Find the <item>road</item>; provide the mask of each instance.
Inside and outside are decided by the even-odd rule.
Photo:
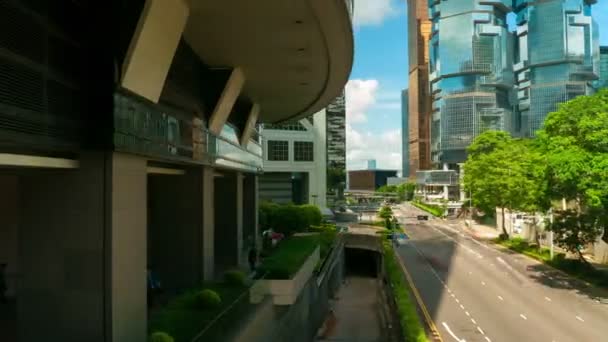
[[[417,289],[443,341],[528,342],[608,341],[608,296],[606,292],[592,287],[579,284],[560,273],[527,257],[497,248],[468,234],[459,223],[434,219],[418,222],[414,217],[422,211],[408,204],[404,204],[393,210],[404,226],[410,238],[407,243],[398,246],[397,250]]]

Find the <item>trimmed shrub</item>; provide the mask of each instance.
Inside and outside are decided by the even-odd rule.
[[[164,332],[155,332],[151,334],[149,338],[149,342],[174,342],[174,338],[170,335]]]
[[[320,210],[317,206],[311,205],[302,205],[298,208],[304,213],[304,215],[306,222],[306,228],[310,226],[316,225],[320,225],[322,221],[322,215]]]
[[[229,285],[238,286],[242,286],[246,285],[246,281],[247,277],[245,273],[239,270],[229,270],[231,271],[226,271],[224,274],[224,278],[225,282]]]
[[[209,309],[218,308],[221,304],[221,298],[218,293],[212,290],[208,289],[204,289],[196,294],[196,301],[199,307],[205,309]]]
[[[322,221],[322,215],[320,209],[313,205],[303,205],[297,206],[292,204],[284,205],[275,204],[270,202],[265,202],[260,205],[259,215],[260,225],[263,230],[272,229],[277,232],[282,233],[289,236],[297,232],[304,232],[312,225],[319,225]]]

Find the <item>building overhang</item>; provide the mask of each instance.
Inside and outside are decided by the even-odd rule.
[[[302,0],[286,1],[282,0],[252,1],[229,0],[217,1],[199,1],[189,0],[190,12],[183,36],[205,64],[213,68],[220,67],[239,68],[243,71],[245,80],[241,95],[260,106],[259,120],[263,122],[276,123],[303,118],[320,110],[341,93],[348,79],[353,64],[354,44],[349,0],[338,1],[316,0]]]

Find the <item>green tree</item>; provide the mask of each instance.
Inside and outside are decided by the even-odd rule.
[[[388,220],[386,219],[390,220],[392,218],[393,214],[391,207],[387,205],[386,205],[382,207],[381,208],[378,213],[378,216],[383,219]]]
[[[556,241],[569,251],[579,253],[581,260],[585,261],[577,247],[595,241],[608,226],[608,89],[604,89],[591,96],[582,96],[561,105],[558,110],[549,114],[546,119],[543,128],[537,133],[540,152],[545,156],[547,167],[548,194],[551,199],[558,200],[564,198],[575,205],[573,209],[562,211],[556,211],[555,220],[549,227],[557,236]]]
[[[505,208],[533,212],[547,206],[544,160],[541,154],[534,148],[534,144],[527,140],[513,139],[508,133],[500,131],[486,131],[477,137],[468,150],[469,154],[464,166],[464,180],[465,190],[472,194],[473,205],[487,213],[494,213],[497,207],[501,208],[501,213],[503,237],[508,237],[505,225]]]

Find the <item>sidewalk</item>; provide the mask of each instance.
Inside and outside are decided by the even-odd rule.
[[[471,220],[466,219],[461,223],[464,229],[470,233],[475,237],[479,239],[488,240],[497,238],[501,232],[496,228],[476,223],[476,222],[472,221],[472,225],[470,224]]]

